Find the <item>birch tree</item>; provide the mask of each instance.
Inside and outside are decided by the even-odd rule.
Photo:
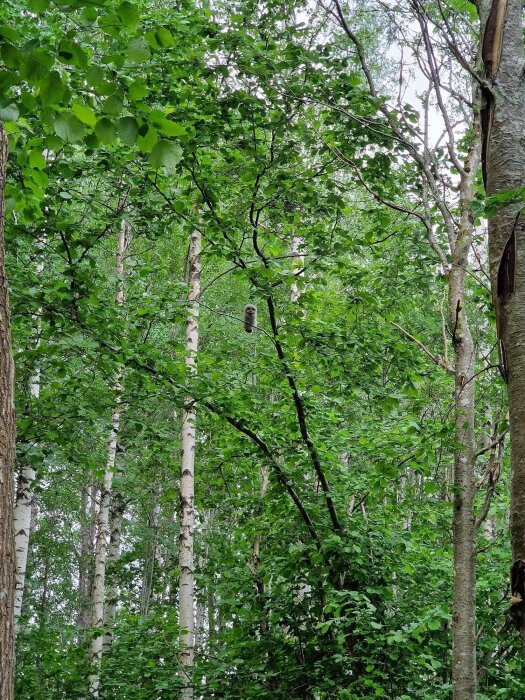
[[[188,396],[185,400],[182,422],[182,436],[180,502],[179,568],[180,572],[179,587],[179,610],[180,642],[179,661],[181,668],[181,679],[183,686],[181,693],[182,700],[193,700],[193,683],[192,674],[194,662],[195,634],[194,607],[194,537],[195,515],[194,506],[195,490],[194,474],[196,439],[196,409],[194,399]],[[199,309],[201,266],[200,258],[201,250],[201,231],[194,230],[190,237],[188,260],[188,281],[189,285],[188,296],[189,305],[186,325],[185,348],[186,352],[185,363],[188,381],[197,373],[197,356],[199,341]]]
[[[117,446],[120,427],[122,392],[123,366],[117,372],[114,385],[115,402],[112,411],[110,432],[107,451],[107,459],[103,484],[100,495],[100,502],[98,515],[92,601],[92,627],[100,632],[93,637],[91,644],[90,657],[95,670],[90,679],[90,693],[92,697],[98,697],[100,680],[99,671],[104,645],[104,633],[103,635],[106,595],[106,569],[110,539],[110,515],[112,484],[116,461]],[[122,308],[124,304],[124,259],[128,242],[129,226],[127,221],[123,219],[119,231],[116,259],[117,290],[116,297],[117,307]]]
[[[16,558],[16,583],[14,615],[16,627],[21,615],[30,538],[34,495],[34,481],[36,476],[35,471],[29,463],[23,461],[19,470],[14,511],[15,546]],[[41,372],[38,362],[29,381],[30,400],[36,403],[40,394]],[[40,334],[41,326],[38,313],[34,318],[36,335],[35,350],[40,344]],[[36,265],[37,276],[42,274],[44,266],[41,258]],[[39,243],[39,248],[43,249],[43,241]]]

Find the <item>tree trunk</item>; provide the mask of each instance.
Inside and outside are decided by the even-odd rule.
[[[502,372],[508,384],[511,460],[511,500],[510,529],[513,561],[511,586],[513,618],[525,644],[525,403],[525,254],[525,218],[522,212],[523,203],[519,201],[497,206],[488,226],[490,271],[493,300],[495,308]],[[488,196],[525,186],[525,94],[522,11],[522,0],[480,0],[478,6],[484,30],[482,40],[482,56],[487,86],[484,90],[483,129],[483,166],[486,191]]]
[[[15,570],[15,552],[13,511],[14,489],[13,473],[15,457],[15,438],[16,434],[14,392],[14,365],[11,342],[9,301],[5,263],[5,246],[4,241],[5,219],[4,196],[8,150],[7,137],[0,122],[0,697],[4,700],[12,700],[14,696],[14,677],[15,657],[14,634]]]
[[[83,485],[81,495],[81,514],[82,512],[78,589],[77,618],[77,625],[80,630],[89,628],[91,620],[91,599],[93,584],[93,563],[96,517],[97,487],[95,483],[90,486]]]
[[[115,398],[115,404],[112,412],[110,433],[108,444],[107,459],[103,487],[101,492],[98,518],[93,589],[92,600],[93,604],[92,617],[92,627],[102,630],[104,626],[106,589],[106,568],[110,536],[109,520],[110,516],[112,481],[116,461],[117,445],[120,426],[123,368],[119,368],[114,384]],[[124,256],[126,249],[129,224],[123,219],[119,233],[116,261],[117,286],[116,303],[121,308],[124,303]],[[100,683],[99,670],[103,652],[104,634],[99,634],[92,639],[90,654],[91,660],[95,670],[90,679],[90,693],[92,697],[98,697],[99,681]]]
[[[465,282],[468,266],[468,260],[474,229],[471,206],[474,196],[474,183],[480,160],[480,140],[476,132],[460,182],[460,221],[454,247],[448,281],[448,319],[455,355],[455,439],[457,446],[454,458],[453,534],[454,566],[452,636],[452,675],[454,700],[476,700],[477,683],[476,648],[476,533],[474,509],[475,487],[474,475],[475,457],[475,350],[465,306]]]
[[[181,668],[181,679],[184,685],[181,694],[182,700],[193,700],[192,672],[194,661],[195,631],[194,620],[194,563],[193,544],[194,522],[194,469],[196,438],[196,407],[191,397],[186,397],[182,423],[182,450],[180,495],[181,499],[180,510],[179,565],[180,574],[179,587],[179,608],[180,644],[179,661]],[[185,363],[189,380],[196,372],[199,332],[198,318],[199,314],[201,233],[193,231],[190,238],[189,261],[189,291],[188,295],[189,307],[186,329],[186,356]]]
[[[114,580],[115,573],[114,568],[120,556],[121,538],[121,527],[123,515],[125,508],[125,502],[120,492],[113,494],[111,512],[110,538],[108,556],[108,575],[110,582],[107,588],[104,613],[104,627],[103,654],[111,648],[113,641],[113,629],[114,621],[116,616],[118,592]],[[119,468],[119,475],[121,475],[123,470]]]
[[[14,511],[15,550],[16,560],[15,601],[14,614],[16,629],[21,614],[25,583],[33,507],[35,471],[29,464],[22,462],[18,477],[17,488]],[[30,381],[30,396],[32,402],[38,400],[40,393],[40,382],[41,374],[39,365],[37,363]],[[35,324],[35,349],[40,345],[40,319],[37,314],[33,319]],[[41,258],[36,267],[38,275],[43,272],[43,262]]]
[[[153,584],[155,573],[155,566],[157,558],[157,549],[160,509],[159,493],[156,488],[152,493],[152,508],[148,518],[148,531],[144,561],[140,609],[141,615],[147,614],[150,601],[152,597]]]

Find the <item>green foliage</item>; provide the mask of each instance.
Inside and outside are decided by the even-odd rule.
[[[10,141],[6,237],[17,373],[18,463],[36,469],[36,511],[18,650],[17,699],[85,699],[88,691],[90,630],[80,623],[84,603],[78,580],[92,571],[92,529],[104,472],[116,374],[123,368],[123,402],[113,494],[123,511],[121,555],[106,572],[118,602],[112,649],[103,655],[100,698],[173,699],[180,688],[176,610],[180,420],[186,394],[197,399],[196,596],[203,623],[196,654],[195,684],[204,699],[450,698],[451,474],[454,456],[452,378],[398,328],[405,328],[436,356],[443,353],[444,282],[420,219],[383,206],[386,199],[409,211],[421,204],[421,175],[380,110],[383,98],[371,94],[348,46],[315,15],[307,25],[302,4],[233,2],[209,9],[196,3],[8,1],[0,8],[0,114]],[[524,674],[515,639],[500,629],[506,613],[507,462],[491,509],[491,532],[479,530],[478,657],[487,661],[479,697],[517,699]],[[490,295],[481,275],[472,275],[466,289],[477,348],[489,367],[478,379],[477,429],[481,443],[489,405],[500,430],[505,428],[503,386],[498,376]],[[188,236],[197,227],[203,236],[198,375],[189,381],[184,366]],[[386,50],[392,28],[357,4],[353,21],[387,88]],[[116,304],[115,248],[123,219],[132,227],[125,263],[125,307]],[[245,303],[257,304],[259,331],[248,336],[241,325]],[[334,527],[312,451],[316,452],[341,528]],[[430,209],[437,240],[447,243],[439,211]],[[454,21],[471,16],[472,4],[453,2]],[[419,134],[419,114],[407,104],[402,114]],[[489,207],[520,200],[522,192],[502,193]],[[270,470],[267,494],[260,498],[264,470]],[[37,372],[41,383],[38,399],[30,389]],[[297,416],[300,402],[309,440]],[[451,194],[450,210],[457,215],[457,199]],[[484,213],[480,191],[475,216]]]

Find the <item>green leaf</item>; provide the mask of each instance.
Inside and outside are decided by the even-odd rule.
[[[158,44],[161,48],[173,47],[175,44],[174,38],[169,30],[165,28],[161,28],[155,32],[155,37]]]
[[[74,143],[81,141],[84,135],[84,126],[80,120],[71,112],[63,112],[55,119],[54,126],[55,131],[60,138],[67,142]]]
[[[137,82],[132,83],[129,89],[129,95],[130,99],[135,100],[139,100],[146,96],[149,92],[147,87],[144,82],[140,81],[135,81]]]
[[[154,119],[153,124],[160,132],[166,135],[175,137],[182,136],[186,134],[186,129],[181,125],[175,122],[173,122],[167,119]]]
[[[45,168],[46,162],[45,158],[41,152],[37,150],[32,150],[29,154],[28,158],[28,162],[31,167],[36,169],[41,170]]]
[[[115,140],[116,136],[116,130],[114,124],[108,118],[104,117],[98,121],[95,127],[95,132],[100,141],[104,144],[110,144]]]
[[[123,105],[122,101],[118,95],[113,94],[104,101],[102,105],[102,111],[108,114],[114,115],[118,115],[122,110]]]
[[[19,116],[19,111],[17,106],[13,103],[0,107],[0,122],[7,122],[16,121]]]
[[[28,9],[33,12],[37,13],[41,13],[45,11],[48,7],[50,3],[49,0],[29,0],[28,5]]]
[[[17,82],[17,78],[15,74],[11,71],[4,70],[0,70],[0,96],[5,96],[11,87]]]
[[[153,148],[157,142],[158,138],[156,130],[152,126],[146,130],[144,135],[141,134],[139,129],[138,144],[142,151],[149,153]]]
[[[65,91],[65,87],[61,79],[59,72],[55,70],[48,74],[48,75],[40,84],[39,95],[41,100],[44,105],[58,104],[61,100]]]
[[[127,0],[125,0],[117,7],[116,12],[122,23],[129,27],[136,27],[139,22],[139,12],[137,6]]]
[[[126,54],[129,63],[142,63],[148,61],[150,57],[150,50],[146,41],[143,37],[139,37],[132,40],[128,45]]]
[[[132,116],[127,116],[120,119],[117,125],[117,130],[120,140],[129,145],[133,145],[136,143],[139,132],[138,122]]]
[[[183,154],[181,147],[177,144],[168,141],[162,140],[154,145],[150,154],[149,159],[150,164],[156,169],[163,168],[170,169],[174,169],[181,159]]]
[[[78,118],[82,122],[90,126],[95,126],[96,122],[96,115],[94,111],[88,106],[77,103],[72,105],[72,111]]]
[[[0,51],[0,55],[5,66],[5,67],[13,70],[17,70],[22,63],[23,59],[23,55],[21,51],[10,43],[3,43]]]
[[[79,45],[64,39],[59,43],[58,53],[60,60],[67,65],[73,65],[86,68],[88,64],[87,54],[84,51]]]
[[[95,7],[88,7],[83,8],[81,15],[83,22],[89,24],[95,22],[98,18],[98,13]]]

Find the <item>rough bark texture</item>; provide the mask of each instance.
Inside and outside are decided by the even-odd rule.
[[[181,694],[182,700],[193,700],[192,670],[194,662],[195,634],[194,611],[194,556],[193,547],[194,525],[194,472],[196,433],[196,409],[193,400],[188,397],[185,401],[182,424],[182,448],[180,493],[181,497],[180,512],[179,563],[180,574],[179,585],[179,606],[180,644],[179,661],[181,668],[181,679],[184,685]],[[186,366],[189,379],[196,373],[197,356],[199,336],[198,315],[199,317],[201,233],[194,231],[190,238],[189,261],[189,291],[188,295],[189,307],[186,328]]]
[[[515,569],[519,562],[525,560],[525,267],[525,216],[522,211],[523,204],[519,202],[498,206],[489,221],[489,253],[491,282],[501,354],[502,372],[508,383],[511,459],[511,513],[510,522],[512,553]],[[487,196],[525,186],[525,92],[522,11],[522,0],[480,0],[479,8],[483,26],[482,53],[486,79],[489,85],[484,93],[485,101],[483,126],[484,136],[484,171]],[[525,643],[525,603],[514,595],[512,609],[513,617]]]
[[[112,412],[110,433],[108,444],[107,459],[103,487],[101,493],[98,518],[92,602],[93,602],[92,619],[92,628],[104,628],[106,589],[106,569],[110,539],[110,515],[112,483],[116,460],[117,446],[120,425],[123,370],[121,367],[116,375],[114,388],[115,392],[115,404]],[[116,302],[118,306],[122,307],[124,303],[124,257],[127,241],[126,237],[129,229],[127,222],[123,220],[119,234],[116,261],[117,287]],[[104,645],[104,635],[100,634],[94,637],[91,644],[90,657],[95,670],[90,679],[90,693],[92,697],[98,697],[99,684],[100,680],[98,671],[102,657]]]
[[[5,222],[4,193],[8,150],[7,137],[0,123],[0,697],[4,700],[12,700],[14,696],[14,672],[15,658],[14,635],[15,557],[13,514],[14,487],[13,472],[15,457],[15,437],[16,433],[14,397],[14,365],[11,342],[9,303],[5,261],[4,230]]]
[[[91,597],[93,585],[93,563],[96,517],[97,487],[95,483],[90,486],[85,484],[82,488],[81,497],[82,523],[81,528],[81,547],[79,561],[77,624],[80,630],[90,628],[91,618]]]
[[[111,648],[113,641],[113,626],[116,615],[118,591],[114,581],[114,568],[120,556],[121,538],[121,528],[122,520],[126,504],[120,492],[113,493],[110,517],[110,538],[108,556],[108,572],[109,583],[107,587],[104,615],[104,627],[103,654]],[[119,470],[120,476],[123,470]]]
[[[152,497],[152,508],[148,518],[148,533],[144,560],[140,610],[142,615],[147,614],[153,591],[153,584],[158,551],[158,535],[160,511],[161,511],[158,490],[154,490],[151,495]]]
[[[474,231],[474,227],[470,208],[474,195],[474,182],[480,159],[480,143],[476,133],[476,142],[470,151],[465,170],[460,180],[460,222],[455,242],[448,282],[448,323],[452,337],[455,355],[455,441],[460,446],[455,450],[454,468],[453,529],[454,569],[452,633],[452,660],[453,700],[475,700],[477,684],[476,649],[476,533],[474,509],[475,487],[474,475],[475,457],[475,434],[474,430],[475,408],[475,351],[465,308],[465,282],[468,266],[468,257]]]

